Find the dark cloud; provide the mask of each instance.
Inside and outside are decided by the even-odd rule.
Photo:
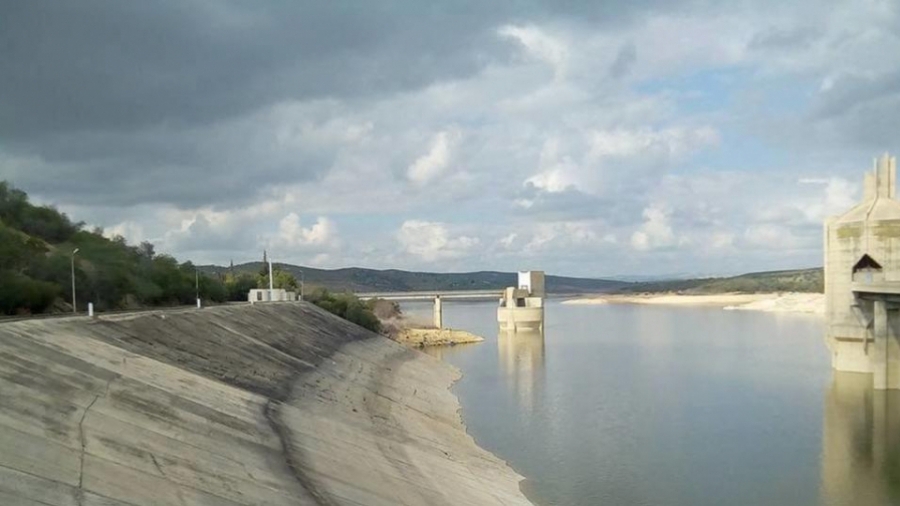
[[[626,75],[637,60],[637,50],[636,46],[633,42],[629,42],[621,47],[615,59],[611,65],[609,70],[611,77],[618,78]]]
[[[128,206],[137,203],[167,203],[183,209],[209,205],[228,208],[243,205],[264,195],[268,189],[284,184],[314,180],[322,176],[334,163],[335,152],[332,146],[307,143],[284,154],[273,145],[271,127],[249,121],[216,129],[152,129],[137,133],[83,132],[51,136],[36,144],[22,143],[16,155],[37,162],[14,164],[4,169],[0,176],[28,190],[36,190],[42,195],[65,202],[110,206]]]
[[[316,0],[255,3],[225,1],[165,0],[154,2],[120,2],[104,0],[59,3],[5,2],[0,7],[0,100],[0,155],[29,162],[3,166],[0,177],[53,200],[125,205],[141,202],[163,202],[185,207],[253,199],[269,186],[316,179],[331,168],[335,154],[310,142],[285,154],[281,146],[268,145],[277,132],[266,131],[264,112],[279,103],[337,101],[357,109],[389,95],[471,75],[488,65],[510,59],[519,48],[495,34],[502,24],[566,19],[572,22],[616,23],[642,12],[651,2],[482,2],[474,0],[451,2],[324,2]]]
[[[892,71],[875,75],[859,76],[843,76],[835,80],[830,88],[818,94],[812,105],[809,120],[816,128],[816,133],[824,134],[829,141],[880,150],[896,147],[898,141],[895,132],[895,120],[900,114],[900,71]]]
[[[503,46],[490,38],[491,17],[464,6],[452,10],[431,9],[414,2],[400,12],[369,2],[351,4],[329,2],[251,3],[182,1],[155,2],[88,1],[50,5],[25,1],[6,8],[0,17],[2,38],[0,95],[0,136],[8,138],[71,130],[134,129],[163,122],[189,124],[210,122],[291,98],[380,94],[470,73],[485,63]]]
[[[823,32],[818,28],[810,26],[800,26],[802,27],[782,28],[770,28],[758,33],[752,38],[748,44],[748,49],[761,51],[782,50],[796,51],[806,49],[823,36]]]
[[[518,2],[363,2],[322,2],[316,0],[260,3],[175,0],[152,2],[118,2],[106,0],[85,0],[50,4],[35,2],[4,3],[0,11],[0,68],[0,136],[9,139],[70,130],[135,129],[162,122],[192,124],[210,122],[287,99],[362,96],[387,93],[468,75],[490,62],[505,57],[511,48],[493,35],[499,24],[562,15],[581,19],[612,20],[640,11],[640,4],[616,2],[529,3],[527,10]]]
[[[900,94],[900,70],[873,76],[869,75],[850,75],[842,76],[835,80],[830,88],[821,93],[813,107],[813,116],[818,119],[827,119],[852,113],[854,109],[866,108],[871,105],[897,98]]]

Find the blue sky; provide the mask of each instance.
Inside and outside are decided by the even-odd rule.
[[[895,132],[900,103],[900,7],[896,1],[710,2],[706,1],[502,2],[438,2],[426,10],[417,2],[275,2],[264,5],[189,0],[147,3],[80,2],[61,6],[32,3],[0,8],[0,28],[6,48],[0,60],[0,130],[0,177],[93,225],[195,262],[224,264],[257,259],[265,247],[277,260],[329,268],[353,266],[441,271],[540,269],[577,276],[719,274],[821,265],[821,220],[854,205],[873,156],[900,148]]]

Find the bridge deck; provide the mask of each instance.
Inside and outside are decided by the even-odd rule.
[[[461,290],[459,291],[428,291],[406,292],[380,292],[360,293],[356,294],[359,298],[364,300],[376,298],[395,301],[412,300],[430,300],[438,296],[446,300],[465,300],[492,299],[502,297],[503,290]]]

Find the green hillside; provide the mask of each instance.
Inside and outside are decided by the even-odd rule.
[[[332,291],[373,292],[398,292],[439,290],[443,291],[460,290],[477,290],[500,289],[517,284],[517,273],[486,271],[463,273],[440,273],[414,272],[399,270],[377,270],[361,268],[347,268],[328,270],[285,264],[275,264],[275,266],[291,273],[299,280],[302,276],[308,286],[320,286]],[[547,289],[551,293],[565,294],[609,292],[625,288],[630,284],[626,282],[598,279],[566,277],[549,275],[546,280]],[[262,268],[262,262],[251,262],[235,266],[235,273],[256,272]],[[202,266],[203,271],[212,274],[226,274],[230,269],[218,266]]]
[[[26,194],[0,181],[0,314],[26,314],[57,311],[71,311],[73,251],[78,250],[74,257],[74,273],[79,310],[85,310],[87,303],[92,302],[98,310],[123,309],[143,306],[192,304],[196,296],[195,281],[195,267],[189,262],[180,263],[170,255],[156,255],[152,243],[129,246],[122,237],[105,238],[101,230],[87,231],[82,223],[74,223],[64,214],[51,207],[30,204]],[[200,275],[199,287],[201,297],[214,302],[228,299],[228,289],[221,280]]]
[[[642,293],[677,292],[691,294],[705,294],[728,293],[801,292],[820,293],[824,291],[824,279],[822,267],[808,269],[790,270],[750,273],[732,277],[661,281],[634,283],[621,288],[618,292],[627,293]]]

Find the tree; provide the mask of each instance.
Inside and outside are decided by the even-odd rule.
[[[280,289],[284,289],[290,291],[297,291],[299,287],[299,284],[296,278],[289,272],[276,267],[273,271],[273,288]],[[258,276],[257,288],[265,289],[269,288],[269,282],[268,273]]]
[[[257,280],[253,275],[246,273],[242,273],[237,275],[226,275],[225,284],[226,294],[227,300],[234,301],[247,301],[248,292],[252,289],[257,288]]]
[[[155,255],[155,246],[151,243],[147,241],[142,241],[138,248],[141,256],[147,259],[152,260]]]

